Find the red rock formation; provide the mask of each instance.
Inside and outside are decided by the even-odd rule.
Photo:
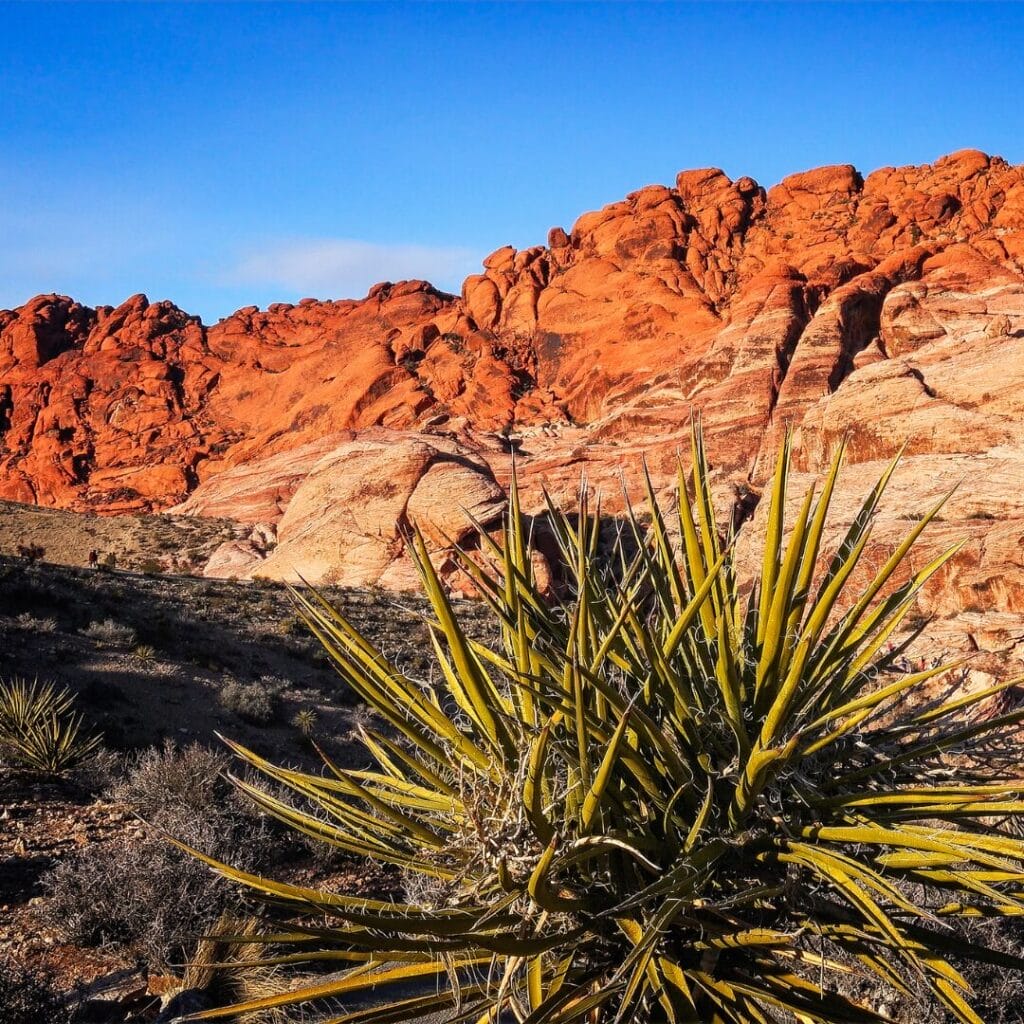
[[[195,484],[194,468],[198,453],[222,432],[215,429],[205,438],[201,414],[217,378],[217,367],[210,357],[202,324],[167,302],[150,304],[144,296],[135,296],[116,308],[86,309],[66,297],[39,296],[16,311],[0,313],[0,496],[52,506],[79,509],[93,507],[110,512],[162,507],[187,493]]]
[[[549,233],[548,246],[496,250],[456,298],[420,282],[377,285],[364,300],[248,308],[209,328],[168,304],[133,298],[117,309],[92,310],[53,295],[0,314],[0,496],[55,506],[112,512],[164,508],[187,499],[184,509],[273,524],[285,519],[313,464],[358,442],[372,427],[391,430],[396,477],[415,476],[415,446],[445,434],[507,479],[509,444],[519,447],[528,498],[536,499],[541,481],[563,498],[575,490],[582,470],[607,492],[617,492],[619,472],[647,456],[658,487],[667,486],[693,410],[701,411],[725,490],[757,496],[785,425],[797,427],[798,465],[817,472],[838,436],[851,435],[850,460],[868,472],[909,440],[907,504],[928,496],[933,482],[982,465],[998,483],[953,506],[949,522],[979,541],[960,556],[939,602],[945,610],[970,606],[980,585],[1006,608],[1024,612],[1020,543],[1024,516],[1010,482],[1024,464],[1024,168],[968,150],[920,167],[884,168],[865,178],[847,164],[794,175],[766,191],[748,177],[733,181],[716,169],[681,172],[674,187],[651,186]],[[340,492],[351,498],[345,476],[367,471],[362,461],[337,457]]]

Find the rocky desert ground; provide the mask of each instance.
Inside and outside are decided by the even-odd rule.
[[[246,537],[249,531],[228,520],[205,517],[178,517],[166,514],[106,516],[70,512],[14,502],[0,501],[0,556],[14,557],[27,551],[40,560],[59,565],[90,567],[92,561],[105,567],[141,572],[200,574],[214,551],[227,542]]]
[[[188,914],[189,883],[198,886],[195,898],[208,896],[207,882],[185,872],[158,830],[195,835],[200,818],[285,863],[291,878],[327,880],[350,889],[394,886],[394,880],[342,856],[326,859],[268,829],[255,816],[234,833],[221,812],[233,797],[215,777],[229,766],[215,735],[218,731],[283,763],[312,766],[320,762],[313,741],[346,766],[362,756],[349,738],[361,712],[298,618],[285,590],[279,583],[244,583],[66,567],[0,556],[0,639],[5,675],[51,680],[74,693],[87,730],[102,735],[101,753],[93,764],[61,780],[0,766],[0,957],[45,978],[68,1000],[76,1021],[153,1020],[165,994],[181,981],[182,954],[195,947],[173,948],[171,925],[143,935],[126,908],[135,900],[149,901],[147,916]],[[414,599],[366,589],[328,592],[332,601],[404,666],[428,676],[421,604]],[[146,751],[163,757],[153,769],[164,781],[177,770],[189,818],[176,828],[124,782]],[[477,603],[461,602],[459,611],[481,636],[488,626]],[[103,888],[115,880],[92,870],[107,857],[117,865],[117,890]],[[68,874],[55,899],[51,880],[59,867],[69,872],[85,859],[86,871]],[[102,927],[86,913],[86,905],[108,920]],[[68,932],[68,913],[84,915]]]

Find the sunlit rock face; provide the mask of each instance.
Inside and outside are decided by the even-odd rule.
[[[753,511],[785,429],[793,429],[796,466],[812,480],[845,436],[850,464],[839,497],[840,514],[901,445],[907,450],[876,534],[879,551],[940,492],[959,485],[922,550],[922,559],[953,538],[967,541],[925,600],[937,615],[1024,614],[1024,168],[968,150],[920,167],[886,168],[864,176],[847,164],[796,174],[769,189],[712,169],[682,172],[673,187],[651,186],[549,233],[547,245],[495,251],[455,297],[419,281],[377,285],[365,299],[247,308],[210,327],[166,302],[136,296],[116,308],[92,309],[52,294],[0,314],[0,498],[106,513],[169,509],[236,518],[277,537],[223,552],[210,571],[288,577],[301,570],[317,578],[401,587],[415,583],[403,547],[409,521],[424,523],[437,552],[459,529],[461,508],[495,514],[515,449],[528,507],[539,508],[542,485],[559,501],[571,501],[583,473],[613,511],[621,502],[621,474],[634,478],[644,456],[658,490],[668,492],[695,412],[703,419],[719,492],[743,516]]]

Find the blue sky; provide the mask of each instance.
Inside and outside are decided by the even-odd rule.
[[[825,163],[852,162],[865,171],[888,164],[925,163],[944,153],[969,146],[1024,162],[1024,5],[1010,4],[507,4],[78,4],[0,3],[0,307],[14,306],[40,291],[62,291],[90,304],[116,303],[137,290],[178,304],[211,322],[242,305],[360,295],[377,279],[423,276],[454,290],[488,252],[508,242],[520,247],[544,241],[546,232],[649,182],[670,183],[681,168],[715,166],[771,184],[790,173]]]

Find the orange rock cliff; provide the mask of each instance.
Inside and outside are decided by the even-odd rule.
[[[786,425],[794,427],[797,468],[817,473],[840,436],[851,438],[846,490],[852,499],[904,441],[909,444],[889,505],[890,526],[960,481],[932,543],[967,537],[928,610],[963,615],[986,608],[1024,615],[1024,169],[966,150],[924,166],[879,169],[865,178],[848,164],[793,175],[769,190],[713,169],[682,172],[673,187],[651,186],[549,233],[547,246],[496,250],[456,298],[419,281],[376,285],[365,299],[247,307],[211,327],[168,303],[135,296],[116,308],[90,309],[62,296],[44,295],[0,316],[0,497],[81,511],[166,510],[229,516],[269,531],[276,540],[223,550],[208,571],[231,575],[308,573],[314,578],[405,587],[414,579],[401,556],[404,523],[415,518],[439,539],[459,533],[463,507],[487,517],[499,510],[512,447],[517,449],[527,495],[536,502],[541,483],[565,500],[586,477],[611,495],[645,455],[658,487],[668,488],[693,410],[701,412],[722,495],[744,509],[753,507]]]

